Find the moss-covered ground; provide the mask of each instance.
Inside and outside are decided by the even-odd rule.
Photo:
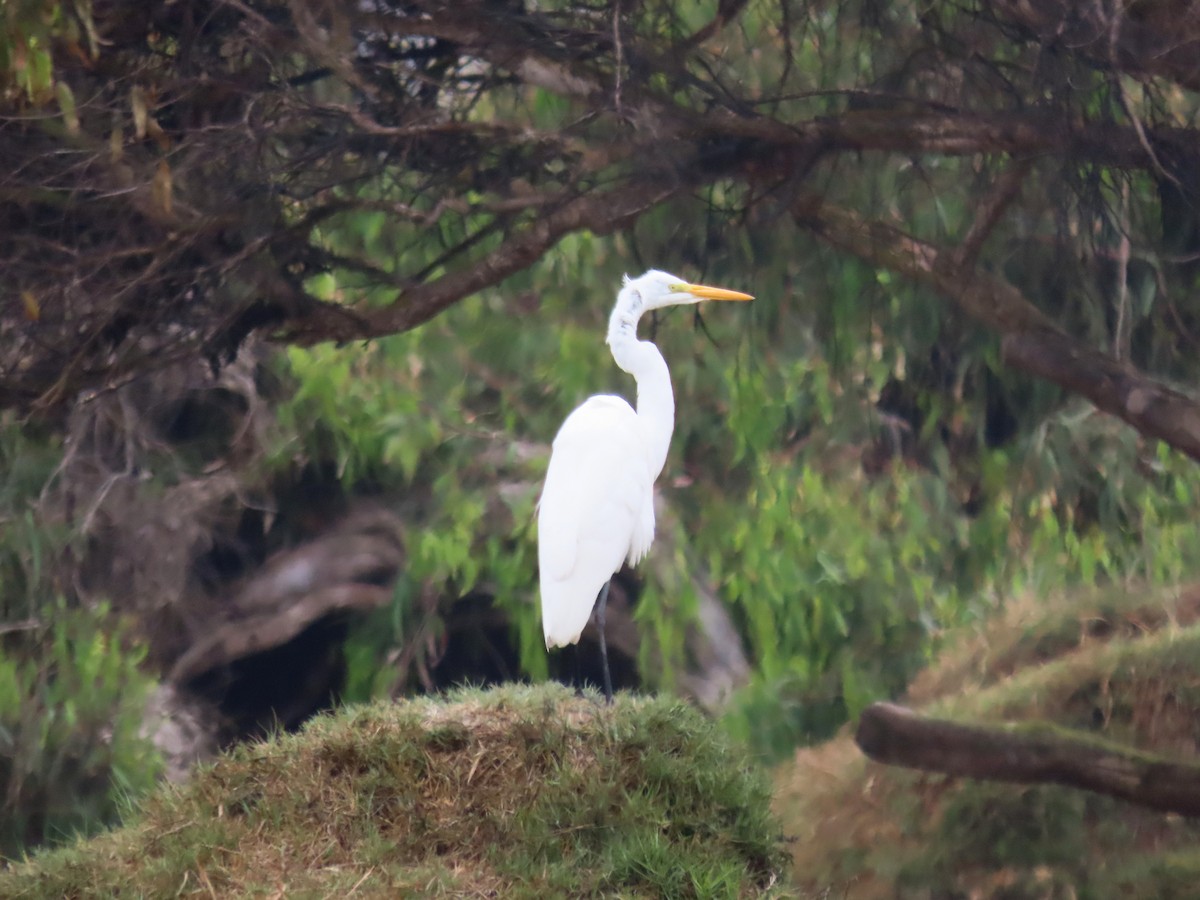
[[[612,708],[554,686],[510,688],[462,692],[448,698],[373,705],[315,719],[300,733],[241,747],[198,773],[183,788],[163,788],[124,827],[91,840],[36,856],[0,876],[0,896],[35,898],[208,896],[321,897],[482,896],[509,897],[737,897],[787,894],[779,829],[769,815],[769,782],[698,712],[679,702],[621,696]]]
[[[1095,898],[1200,898],[1200,823],[1065,787],[985,783],[893,768],[866,761],[846,732],[821,747],[802,750],[776,771],[775,809],[793,842],[794,877],[803,894],[856,898]],[[1048,723],[1167,758],[1195,761],[1200,742],[1200,591],[1148,591],[1136,588],[1014,601],[999,617],[951,640],[935,664],[915,680],[905,701],[918,710],[968,722]]]

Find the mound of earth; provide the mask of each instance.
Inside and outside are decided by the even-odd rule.
[[[529,897],[570,896],[740,897],[775,891],[786,860],[769,813],[769,785],[700,713],[679,702],[620,695],[612,708],[557,686],[458,692],[449,699],[373,705],[315,718],[298,733],[242,746],[200,770],[182,787],[167,786],[151,797],[125,827],[74,846],[38,855],[0,876],[0,895],[39,898],[99,896],[317,896],[392,897],[426,895]]]
[[[777,771],[776,811],[789,834],[796,835],[793,851],[796,880],[808,890],[849,898],[901,897],[1026,898],[1192,898],[1200,888],[1200,822],[1085,791],[1056,785],[979,781],[882,765],[865,758],[848,733],[821,746],[800,751]],[[1013,723],[1040,732],[1047,726],[1077,744],[1119,749],[1138,759],[1195,764],[1200,756],[1200,589],[1149,590],[1134,588],[1014,601],[997,619],[950,642],[936,663],[914,680],[906,702],[921,714],[963,723]]]

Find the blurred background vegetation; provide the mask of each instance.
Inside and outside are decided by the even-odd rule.
[[[1013,408],[1004,441],[988,441],[989,409],[996,394],[1037,394],[1038,385],[993,366],[994,346],[962,359],[942,384],[916,387],[906,369],[937,353],[936,329],[927,343],[869,341],[865,334],[913,334],[936,301],[920,297],[898,305],[875,278],[844,301],[859,312],[833,324],[820,321],[842,295],[824,295],[813,262],[794,262],[784,246],[752,256],[732,252],[693,277],[760,293],[748,309],[665,315],[653,332],[672,368],[679,409],[672,454],[659,489],[681,522],[669,558],[649,567],[639,585],[638,620],[663,653],[679,647],[693,573],[703,569],[736,619],[755,671],[725,713],[731,727],[770,758],[830,733],[870,701],[899,693],[946,629],[985,618],[1012,594],[1118,582],[1173,584],[1194,574],[1200,542],[1192,517],[1200,476],[1194,464],[1068,398],[1052,397],[1029,414]],[[483,515],[488,496],[513,475],[514,459],[496,449],[518,442],[545,445],[569,410],[592,392],[631,392],[602,344],[610,297],[633,252],[623,239],[571,238],[529,276],[510,279],[502,290],[466,300],[421,329],[363,347],[289,351],[287,371],[299,388],[281,408],[290,460],[331,461],[345,481],[401,493],[416,480],[425,487],[421,532],[410,546],[400,605],[425,583],[458,595],[486,580],[520,636],[522,674],[540,679],[547,671],[536,604],[533,510],[545,455],[516,467],[526,478],[500,523]],[[382,628],[395,627],[389,645],[402,638],[405,612],[389,608],[363,628],[362,640],[379,641]],[[905,418],[881,407],[881,393],[902,381],[915,409]],[[388,675],[378,654],[355,653],[354,660],[377,678]],[[536,315],[508,315],[513,296],[536,296]],[[668,257],[673,249],[646,238],[640,248],[651,260]]]
[[[1200,474],[1193,460],[1049,382],[1004,364],[1003,334],[887,261],[837,249],[789,212],[801,188],[934,245],[961,242],[1012,158],[1030,166],[1020,196],[989,227],[978,269],[1007,280],[1071,336],[1170,385],[1197,379],[1195,235],[1200,164],[1177,149],[1196,122],[1191,77],[1064,49],[1008,4],[862,3],[654,3],[638,7],[498,4],[490,14],[506,27],[558,29],[552,70],[505,69],[463,35],[473,11],[430,11],[431,30],[365,3],[360,18],[311,3],[310,22],[283,3],[222,4],[210,27],[167,25],[165,5],[124,23],[97,3],[18,2],[4,7],[0,52],[4,169],[65,145],[111,203],[96,158],[129,168],[130,193],[144,188],[135,236],[171,230],[199,259],[180,288],[161,275],[150,252],[134,286],[163,296],[162,306],[102,311],[110,363],[63,364],[46,383],[20,380],[45,362],[27,347],[72,333],[70,298],[25,250],[5,256],[4,316],[12,326],[0,440],[0,855],[104,824],[161,772],[142,709],[162,682],[191,690],[218,708],[218,745],[293,722],[277,700],[236,697],[248,670],[215,625],[246,622],[264,579],[368,500],[398,517],[403,556],[353,580],[377,593],[305,623],[334,661],[317,706],[442,688],[452,681],[542,680],[558,670],[543,648],[537,607],[534,509],[551,438],[567,413],[591,392],[632,393],[602,341],[620,276],[653,267],[757,295],[746,308],[675,312],[642,324],[670,362],[679,413],[660,493],[668,514],[650,563],[623,577],[638,635],[632,682],[645,691],[679,691],[703,591],[718,597],[750,667],[716,712],[765,761],[830,736],[872,700],[899,697],[951,629],[983,624],[1009,600],[1093,586],[1170,587],[1196,577],[1200,540],[1194,521]],[[530,199],[511,218],[498,207],[558,187],[575,199],[636,178],[641,157],[601,159],[614,121],[643,153],[686,112],[701,117],[710,106],[757,123],[839,123],[844,135],[770,179],[755,174],[778,161],[738,132],[678,136],[701,147],[677,189],[616,221],[567,229],[521,264],[451,295],[455,273],[487,269],[548,213]],[[274,150],[230,125],[229,145],[205,144],[238,117],[216,104],[185,122],[207,56],[224,61],[235,111],[255,93],[236,78],[261,75],[269,24],[297,39],[274,60],[314,117],[276,109]],[[384,70],[398,103],[433,90],[441,124],[497,127],[482,144],[404,145],[407,107],[385,121]],[[89,248],[105,209],[91,223],[12,176],[2,200],[11,234],[55,210],[55,241]],[[907,116],[946,115],[945,129],[971,114],[1000,124],[971,152],[930,145]],[[1077,116],[1071,151],[1036,146],[1030,123]],[[290,162],[251,196],[238,166],[273,152]],[[279,283],[261,272],[282,273],[305,305],[246,318]],[[1090,126],[1111,127],[1128,160],[1089,150]],[[1113,12],[1131,29],[1159,22],[1153,3]],[[217,211],[226,184],[210,168],[225,158],[241,194]],[[117,81],[152,56],[144,90]],[[571,77],[600,79],[605,93],[571,89]],[[451,284],[417,313],[419,288]],[[61,196],[92,202],[91,188],[72,185]],[[266,270],[237,268],[268,253]]]

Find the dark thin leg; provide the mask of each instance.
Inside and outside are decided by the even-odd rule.
[[[604,585],[600,592],[595,609],[595,616],[599,638],[605,698],[606,704],[611,705],[613,701],[613,696],[606,644],[605,631],[605,611],[610,582]]]

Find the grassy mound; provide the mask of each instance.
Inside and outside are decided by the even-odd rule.
[[[0,877],[0,896],[61,898],[91,896],[322,896],[389,897],[439,894],[517,897],[619,895],[675,897],[755,897],[775,883],[784,861],[768,810],[769,786],[699,713],[677,702],[621,696],[611,709],[555,686],[460,692],[449,699],[374,705],[315,720],[300,733],[241,748],[196,775],[186,787],[159,791],[128,826],[97,838],[34,857]]]
[[[1069,788],[973,782],[888,767],[866,761],[848,735],[801,752],[777,771],[776,811],[788,832],[798,836],[793,850],[796,879],[807,888],[850,898],[956,896],[988,898],[1195,898],[1200,875],[1200,824]],[[914,681],[908,702],[922,712],[969,722],[1049,722],[1167,758],[1195,760],[1200,742],[1200,591],[1112,591],[1014,603],[994,622],[951,643],[936,664]]]

